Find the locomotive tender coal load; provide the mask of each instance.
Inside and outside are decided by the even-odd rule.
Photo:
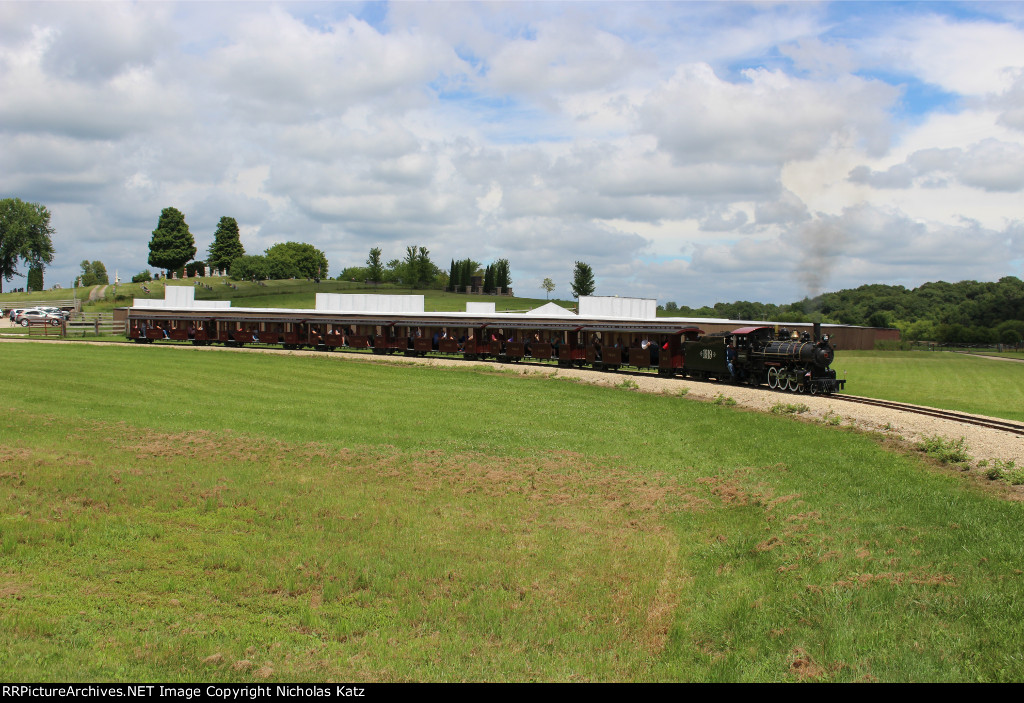
[[[232,308],[224,302],[195,301],[191,287],[167,287],[165,300],[138,300],[126,313],[128,337],[141,344],[170,340],[187,341],[197,345],[212,344],[278,346],[288,349],[308,348],[321,351],[360,350],[379,354],[454,355],[473,360],[556,362],[560,365],[614,371],[623,367],[657,370],[659,374],[746,384],[812,394],[841,392],[844,383],[831,368],[835,352],[816,324],[813,337],[766,325],[741,327],[730,331],[707,334],[689,320],[656,317],[654,300],[614,298],[580,298],[579,315],[551,303],[526,314],[494,312],[494,303],[470,303],[466,312],[423,312],[423,296],[317,294],[316,309]]]

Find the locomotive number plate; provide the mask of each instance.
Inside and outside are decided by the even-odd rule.
[[[709,360],[714,359],[716,355],[714,350],[707,348],[705,348],[700,351],[700,356],[702,359]]]

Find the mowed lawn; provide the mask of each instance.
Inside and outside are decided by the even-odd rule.
[[[1024,548],[1018,538],[1022,504],[848,431],[689,400],[498,372],[480,364],[465,370],[364,363],[345,355],[315,358],[157,348],[3,344],[3,366],[11,382],[0,403],[0,573],[0,678],[7,680],[272,681],[276,680],[841,681],[1018,681],[1024,678]]]
[[[231,300],[234,307],[279,308],[314,308],[316,293],[412,295],[424,296],[424,308],[428,311],[465,311],[467,301],[494,303],[497,311],[532,309],[543,305],[550,300],[533,297],[515,297],[475,294],[458,294],[435,289],[410,288],[388,283],[377,286],[325,278],[319,284],[304,279],[255,282],[236,281],[226,278],[212,277],[206,278],[140,283],[123,283],[106,287],[105,297],[86,306],[86,312],[108,311],[128,304],[132,298],[164,299],[166,286],[181,286],[194,289],[196,300]],[[83,288],[75,292],[69,289],[47,291],[40,293],[0,294],[0,308],[9,309],[40,300],[70,299],[73,295],[86,300],[92,288]],[[564,307],[574,307],[575,301],[557,300]]]
[[[848,378],[845,391],[850,394],[924,405],[1016,420],[1024,420],[1024,364],[948,352],[837,351],[833,367],[840,376]]]

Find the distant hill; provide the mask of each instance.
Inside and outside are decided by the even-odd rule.
[[[712,307],[691,308],[670,302],[660,308],[661,314],[688,317],[717,317],[735,319],[771,320],[783,322],[819,321],[831,323],[900,328],[906,340],[933,340],[942,343],[994,343],[1019,344],[1024,337],[1024,282],[1012,275],[995,282],[962,281],[957,283],[931,282],[914,289],[884,284],[871,284],[821,295],[785,305],[778,305],[744,301],[716,304]]]

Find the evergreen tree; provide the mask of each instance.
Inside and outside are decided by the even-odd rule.
[[[494,284],[496,288],[501,288],[504,293],[508,293],[512,283],[510,276],[510,265],[508,259],[500,259],[494,264],[495,270],[495,280]]]
[[[589,296],[594,294],[596,286],[592,269],[587,263],[575,261],[574,277],[571,288],[574,297]]]
[[[495,274],[493,265],[488,265],[485,270],[485,273],[483,287],[483,291],[485,294],[489,294],[493,292],[495,287]]]
[[[43,291],[43,267],[40,265],[31,265],[28,271],[27,278],[27,290],[32,291]]]
[[[461,281],[463,286],[471,286],[473,274],[475,273],[476,268],[471,260],[467,258],[461,262]]]
[[[208,249],[208,263],[212,269],[227,269],[234,259],[244,255],[245,251],[240,239],[239,227],[235,218],[222,216],[216,229],[213,242]]]
[[[174,207],[168,207],[163,210],[149,245],[150,251],[148,261],[150,265],[164,269],[170,276],[171,272],[181,268],[194,257],[196,250],[194,239],[185,221],[183,214]]]
[[[455,261],[453,258],[451,261],[449,276],[449,290],[453,291],[457,290],[458,280],[457,281],[458,274]]]

